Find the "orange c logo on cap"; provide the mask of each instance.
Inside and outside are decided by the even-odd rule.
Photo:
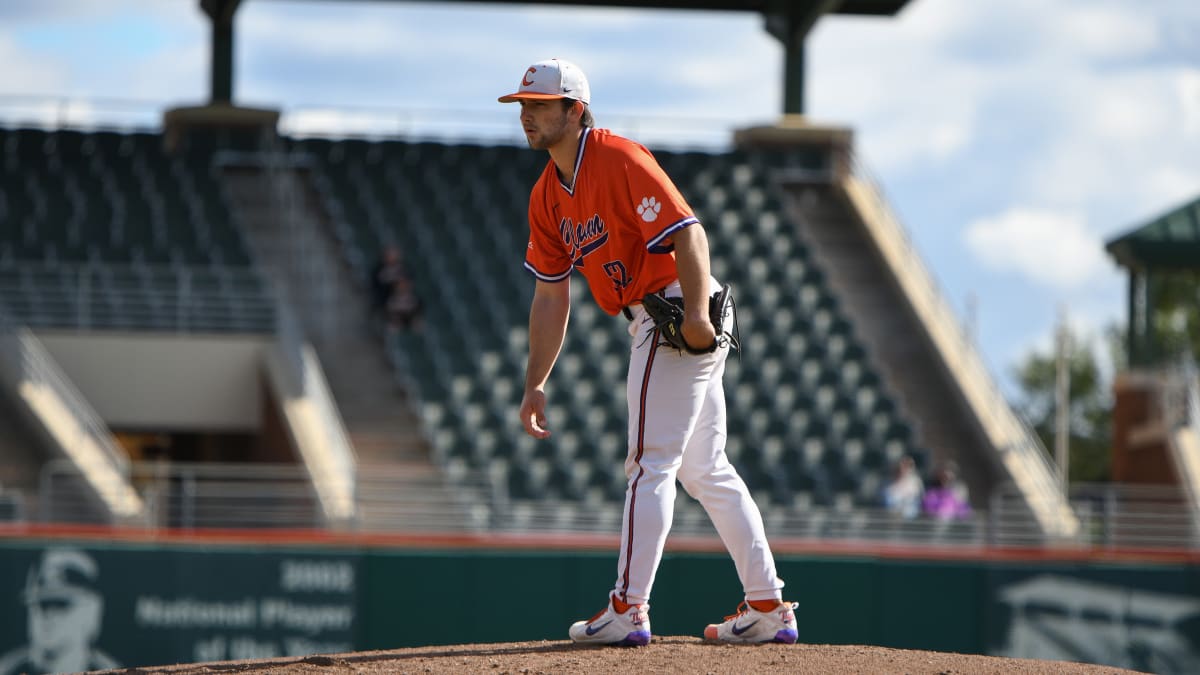
[[[530,67],[527,71],[521,82],[522,86],[531,86],[534,82],[528,78],[532,74],[536,74],[536,70],[534,67]]]

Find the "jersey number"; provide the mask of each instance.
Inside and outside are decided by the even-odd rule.
[[[615,290],[620,291],[629,285],[632,281],[623,263],[618,260],[614,260],[604,264],[603,268],[606,273],[614,283]]]

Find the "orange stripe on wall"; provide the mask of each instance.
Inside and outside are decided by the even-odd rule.
[[[386,548],[482,550],[593,550],[611,552],[619,541],[619,534],[491,534],[400,532],[386,534],[294,529],[200,529],[194,530],[148,529],[84,525],[0,524],[0,542],[32,539],[87,541],[99,543],[138,543],[174,545],[283,546],[298,545],[337,548]],[[1200,550],[1137,548],[1115,549],[897,545],[862,542],[788,538],[772,539],[772,548],[778,556],[851,557],[927,560],[999,561],[1183,563],[1200,564]],[[667,546],[669,552],[724,554],[725,550],[718,538],[670,537]]]

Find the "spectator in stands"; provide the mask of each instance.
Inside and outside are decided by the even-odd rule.
[[[916,518],[921,512],[924,489],[924,484],[917,471],[915,461],[911,456],[906,455],[897,462],[893,479],[883,489],[882,500],[885,508],[893,514],[906,519]]]
[[[947,462],[940,467],[936,473],[933,484],[926,490],[922,503],[923,512],[927,515],[940,520],[951,520],[965,518],[971,516],[971,509],[965,484],[958,480],[956,465],[952,462]]]
[[[422,302],[415,290],[414,285],[408,277],[402,276],[393,283],[391,294],[387,300],[386,309],[389,333],[394,333],[419,329],[421,324]]]
[[[372,311],[379,314],[386,312],[387,306],[392,295],[395,283],[402,278],[409,278],[400,249],[394,245],[389,245],[384,248],[378,261],[372,270],[370,281],[372,297]]]

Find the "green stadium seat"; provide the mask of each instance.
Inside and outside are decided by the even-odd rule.
[[[138,269],[147,265],[224,265],[250,268],[253,264],[243,243],[233,236],[214,236],[214,232],[236,233],[227,207],[209,169],[209,150],[192,152],[203,160],[193,164],[163,154],[161,134],[147,133],[11,130],[0,131],[0,145],[9,159],[19,155],[31,181],[10,173],[0,183],[6,209],[0,229],[0,265],[57,267],[69,269]],[[133,328],[159,329],[161,322],[137,307],[136,298],[109,296],[125,292],[118,286],[96,308],[95,315],[105,314],[105,323]],[[72,320],[72,313],[53,312],[42,315],[41,321]],[[49,199],[60,194],[75,195],[69,199]],[[149,323],[138,326],[138,316]]]
[[[852,502],[885,476],[887,453],[911,450],[911,435],[894,434],[895,408],[821,272],[789,219],[770,173],[782,167],[819,168],[825,162],[819,153],[753,151],[728,152],[660,152],[655,155],[706,224],[713,254],[713,269],[736,289],[744,353],[728,362],[729,452],[754,490],[781,504]],[[394,241],[405,251],[410,270],[428,306],[426,335],[403,344],[403,356],[392,357],[399,373],[420,388],[421,399],[449,409],[459,405],[446,384],[457,376],[474,377],[489,344],[505,346],[487,365],[489,378],[511,394],[524,376],[524,328],[533,281],[521,267],[528,189],[546,164],[545,156],[519,147],[429,142],[292,139],[288,146],[313,158],[312,178],[333,218],[332,233],[361,276],[383,242]],[[500,394],[483,396],[489,422],[444,416],[429,433],[457,424],[468,437],[474,424],[492,424],[513,437],[478,444],[477,453],[523,457],[502,465],[510,499],[602,499],[617,505],[624,499],[625,414],[624,382],[628,345],[624,322],[593,310],[585,287],[578,285],[566,348],[555,373],[564,390],[553,397],[552,416],[564,421],[557,442],[530,443],[510,419],[515,402]],[[485,253],[464,267],[459,252],[477,247],[483,236]],[[567,383],[590,382],[577,390]]]

